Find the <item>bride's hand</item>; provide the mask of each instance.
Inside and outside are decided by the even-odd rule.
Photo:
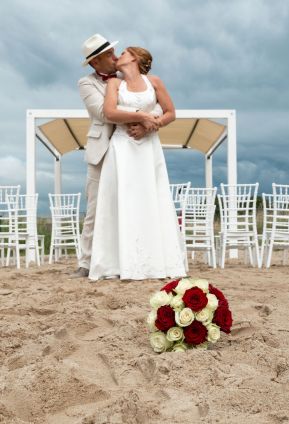
[[[142,124],[146,131],[149,132],[156,131],[158,130],[160,125],[159,118],[160,117],[156,116],[142,112],[143,116],[143,119]]]

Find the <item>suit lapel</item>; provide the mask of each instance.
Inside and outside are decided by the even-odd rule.
[[[105,96],[106,88],[106,86],[107,84],[101,80],[101,79],[97,77],[95,73],[94,73],[90,75],[94,83],[94,84],[99,91]]]

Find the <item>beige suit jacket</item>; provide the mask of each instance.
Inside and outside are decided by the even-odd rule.
[[[85,158],[88,163],[96,165],[100,162],[107,150],[109,145],[109,140],[112,134],[114,128],[113,124],[106,120],[103,111],[104,98],[106,90],[106,84],[95,72],[80,79],[78,83],[80,95],[85,105],[90,117],[91,123],[87,136],[88,137],[85,155]]]
[[[80,94],[88,112],[91,120],[91,124],[87,136],[88,137],[85,155],[85,160],[90,164],[97,165],[102,159],[108,148],[110,139],[114,129],[114,125],[105,118],[103,111],[103,107],[107,84],[95,72],[80,79],[78,83]],[[162,115],[163,111],[158,103],[152,112],[158,115]],[[118,106],[118,108],[125,110],[135,110],[137,109]]]

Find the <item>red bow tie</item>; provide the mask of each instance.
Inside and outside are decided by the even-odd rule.
[[[117,76],[117,74],[116,73],[112,74],[105,74],[97,72],[96,71],[97,75],[98,75],[103,79],[101,80],[106,81],[111,78],[116,78]]]

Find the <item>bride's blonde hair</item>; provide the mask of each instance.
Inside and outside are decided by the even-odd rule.
[[[139,68],[141,74],[146,74],[150,71],[152,62],[152,57],[149,51],[143,48],[139,47],[128,47],[127,50],[131,54],[136,58]]]

